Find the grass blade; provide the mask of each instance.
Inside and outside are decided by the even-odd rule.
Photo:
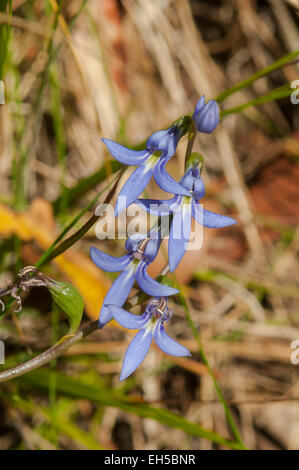
[[[109,161],[109,168],[107,168],[107,162],[96,172],[82,180],[72,188],[68,188],[67,191],[68,203],[70,207],[76,200],[87,192],[92,189],[100,183],[104,181],[107,177],[123,168],[123,164],[115,160],[116,161]],[[55,215],[59,212],[62,196],[59,196],[53,203],[53,208]]]
[[[280,59],[274,62],[269,66],[265,68],[260,70],[241,82],[226,90],[219,94],[216,100],[218,103],[223,102],[226,98],[239,91],[252,85],[256,80],[269,74],[281,68],[286,65],[290,62],[298,58],[299,54],[299,50],[290,53],[286,55]]]
[[[212,431],[206,429],[195,423],[193,423],[178,415],[162,408],[154,407],[142,402],[140,403],[133,397],[128,397],[120,395],[109,389],[102,389],[82,382],[81,380],[68,377],[64,375],[56,373],[56,381],[57,393],[62,394],[76,398],[84,398],[93,402],[101,404],[105,406],[111,406],[137,415],[143,418],[149,418],[171,427],[180,429],[191,435],[206,439],[223,446],[240,451],[243,447],[237,442],[231,441]],[[49,371],[45,369],[41,369],[32,372],[24,376],[18,380],[19,385],[27,385],[41,388],[47,392],[49,383]]]
[[[0,26],[0,80],[1,80],[3,76],[5,63],[7,54],[9,38],[11,28],[10,24],[1,23]],[[0,12],[4,13],[8,13],[10,16],[12,13],[12,0],[0,0]]]
[[[210,375],[212,380],[219,399],[223,406],[226,418],[229,425],[233,434],[241,449],[245,450],[246,449],[244,445],[228,405],[226,401],[222,391],[214,374],[211,368],[202,346],[198,331],[197,330],[192,319],[190,311],[187,303],[182,293],[177,294],[179,301],[185,311],[187,320],[194,336],[198,344],[199,350],[200,355],[203,363],[206,367]]]
[[[253,106],[257,106],[265,103],[274,101],[290,96],[294,91],[294,89],[290,87],[290,83],[288,83],[280,87],[276,88],[269,93],[260,97],[254,99],[248,102],[230,109],[225,110],[221,111],[220,116],[222,118],[230,114],[238,113],[249,107]]]

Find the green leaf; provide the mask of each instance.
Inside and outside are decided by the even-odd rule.
[[[54,301],[57,305],[67,316],[69,320],[70,326],[69,334],[75,334],[81,322],[82,317],[84,308],[84,302],[82,297],[78,290],[72,285],[66,282],[59,282],[50,280],[48,287]]]

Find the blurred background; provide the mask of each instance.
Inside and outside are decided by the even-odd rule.
[[[117,168],[100,140],[104,136],[129,146],[138,146],[156,130],[167,128],[178,116],[191,112],[202,93],[210,99],[299,48],[298,0],[75,0],[63,1],[0,1],[0,77],[5,87],[5,103],[0,105],[0,288],[4,288],[24,265],[34,265],[68,223],[114,180]],[[194,148],[205,156],[204,178],[207,192],[203,202],[206,208],[235,217],[239,224],[223,230],[204,229],[204,245],[198,252],[188,251],[176,274],[208,358],[223,391],[246,446],[253,449],[299,449],[299,366],[291,362],[291,342],[299,339],[299,277],[298,250],[299,106],[292,103],[289,96],[225,115],[225,111],[269,94],[272,90],[299,79],[299,65],[296,60],[219,101],[224,119],[213,135],[199,135]],[[191,350],[192,358],[168,357],[154,346],[137,372],[124,383],[118,381],[124,352],[133,334],[112,323],[76,345],[46,367],[0,386],[0,449],[207,449],[226,448],[179,424],[171,423],[168,411],[230,439],[230,432],[210,376],[198,353],[198,345],[186,321],[184,307],[173,301],[175,313],[167,332]],[[40,286],[23,294],[23,309],[16,314],[13,307],[0,314],[0,339],[5,342],[6,360],[0,371],[25,361],[43,351],[68,332],[67,318],[53,306],[49,292]],[[42,268],[49,277],[70,282],[78,288],[85,302],[83,325],[97,318],[104,295],[114,277],[99,271],[87,256],[91,245],[117,256],[124,254],[124,240],[97,240],[94,225],[76,244]],[[185,138],[167,168],[174,178],[180,178],[184,169]],[[75,223],[70,233],[75,233],[94,213],[95,203]],[[163,249],[150,271],[156,276],[166,262]],[[162,191],[152,182],[148,193],[155,198],[163,197]]]

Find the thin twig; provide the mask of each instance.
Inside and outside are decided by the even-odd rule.
[[[92,333],[98,329],[98,321],[94,321],[74,335],[69,335],[63,338],[57,343],[50,348],[34,358],[24,363],[7,370],[0,373],[0,382],[4,382],[15,378],[21,376],[34,370],[50,362],[54,359],[59,357],[65,352],[73,345],[79,342],[84,338],[88,336]]]

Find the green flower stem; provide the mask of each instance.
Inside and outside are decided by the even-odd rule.
[[[195,128],[195,124],[192,120],[192,125],[191,123],[189,131],[188,136],[188,140],[185,157],[185,166],[188,159],[192,152],[193,147],[197,133],[196,126]]]
[[[184,297],[181,292],[177,294],[180,303],[185,311],[187,320],[194,336],[198,344],[199,349],[199,353],[201,357],[203,363],[206,367],[211,377],[215,389],[224,409],[226,418],[231,430],[234,437],[240,446],[241,450],[246,450],[232,415],[224,396],[212,369],[207,358],[201,343],[200,337],[192,319],[190,311],[187,303]]]
[[[281,68],[286,65],[287,65],[299,56],[299,50],[290,53],[286,55],[280,59],[274,62],[269,66],[255,73],[246,79],[219,94],[216,100],[218,103],[223,102],[226,98],[239,91],[252,85],[256,80],[269,74]]]

